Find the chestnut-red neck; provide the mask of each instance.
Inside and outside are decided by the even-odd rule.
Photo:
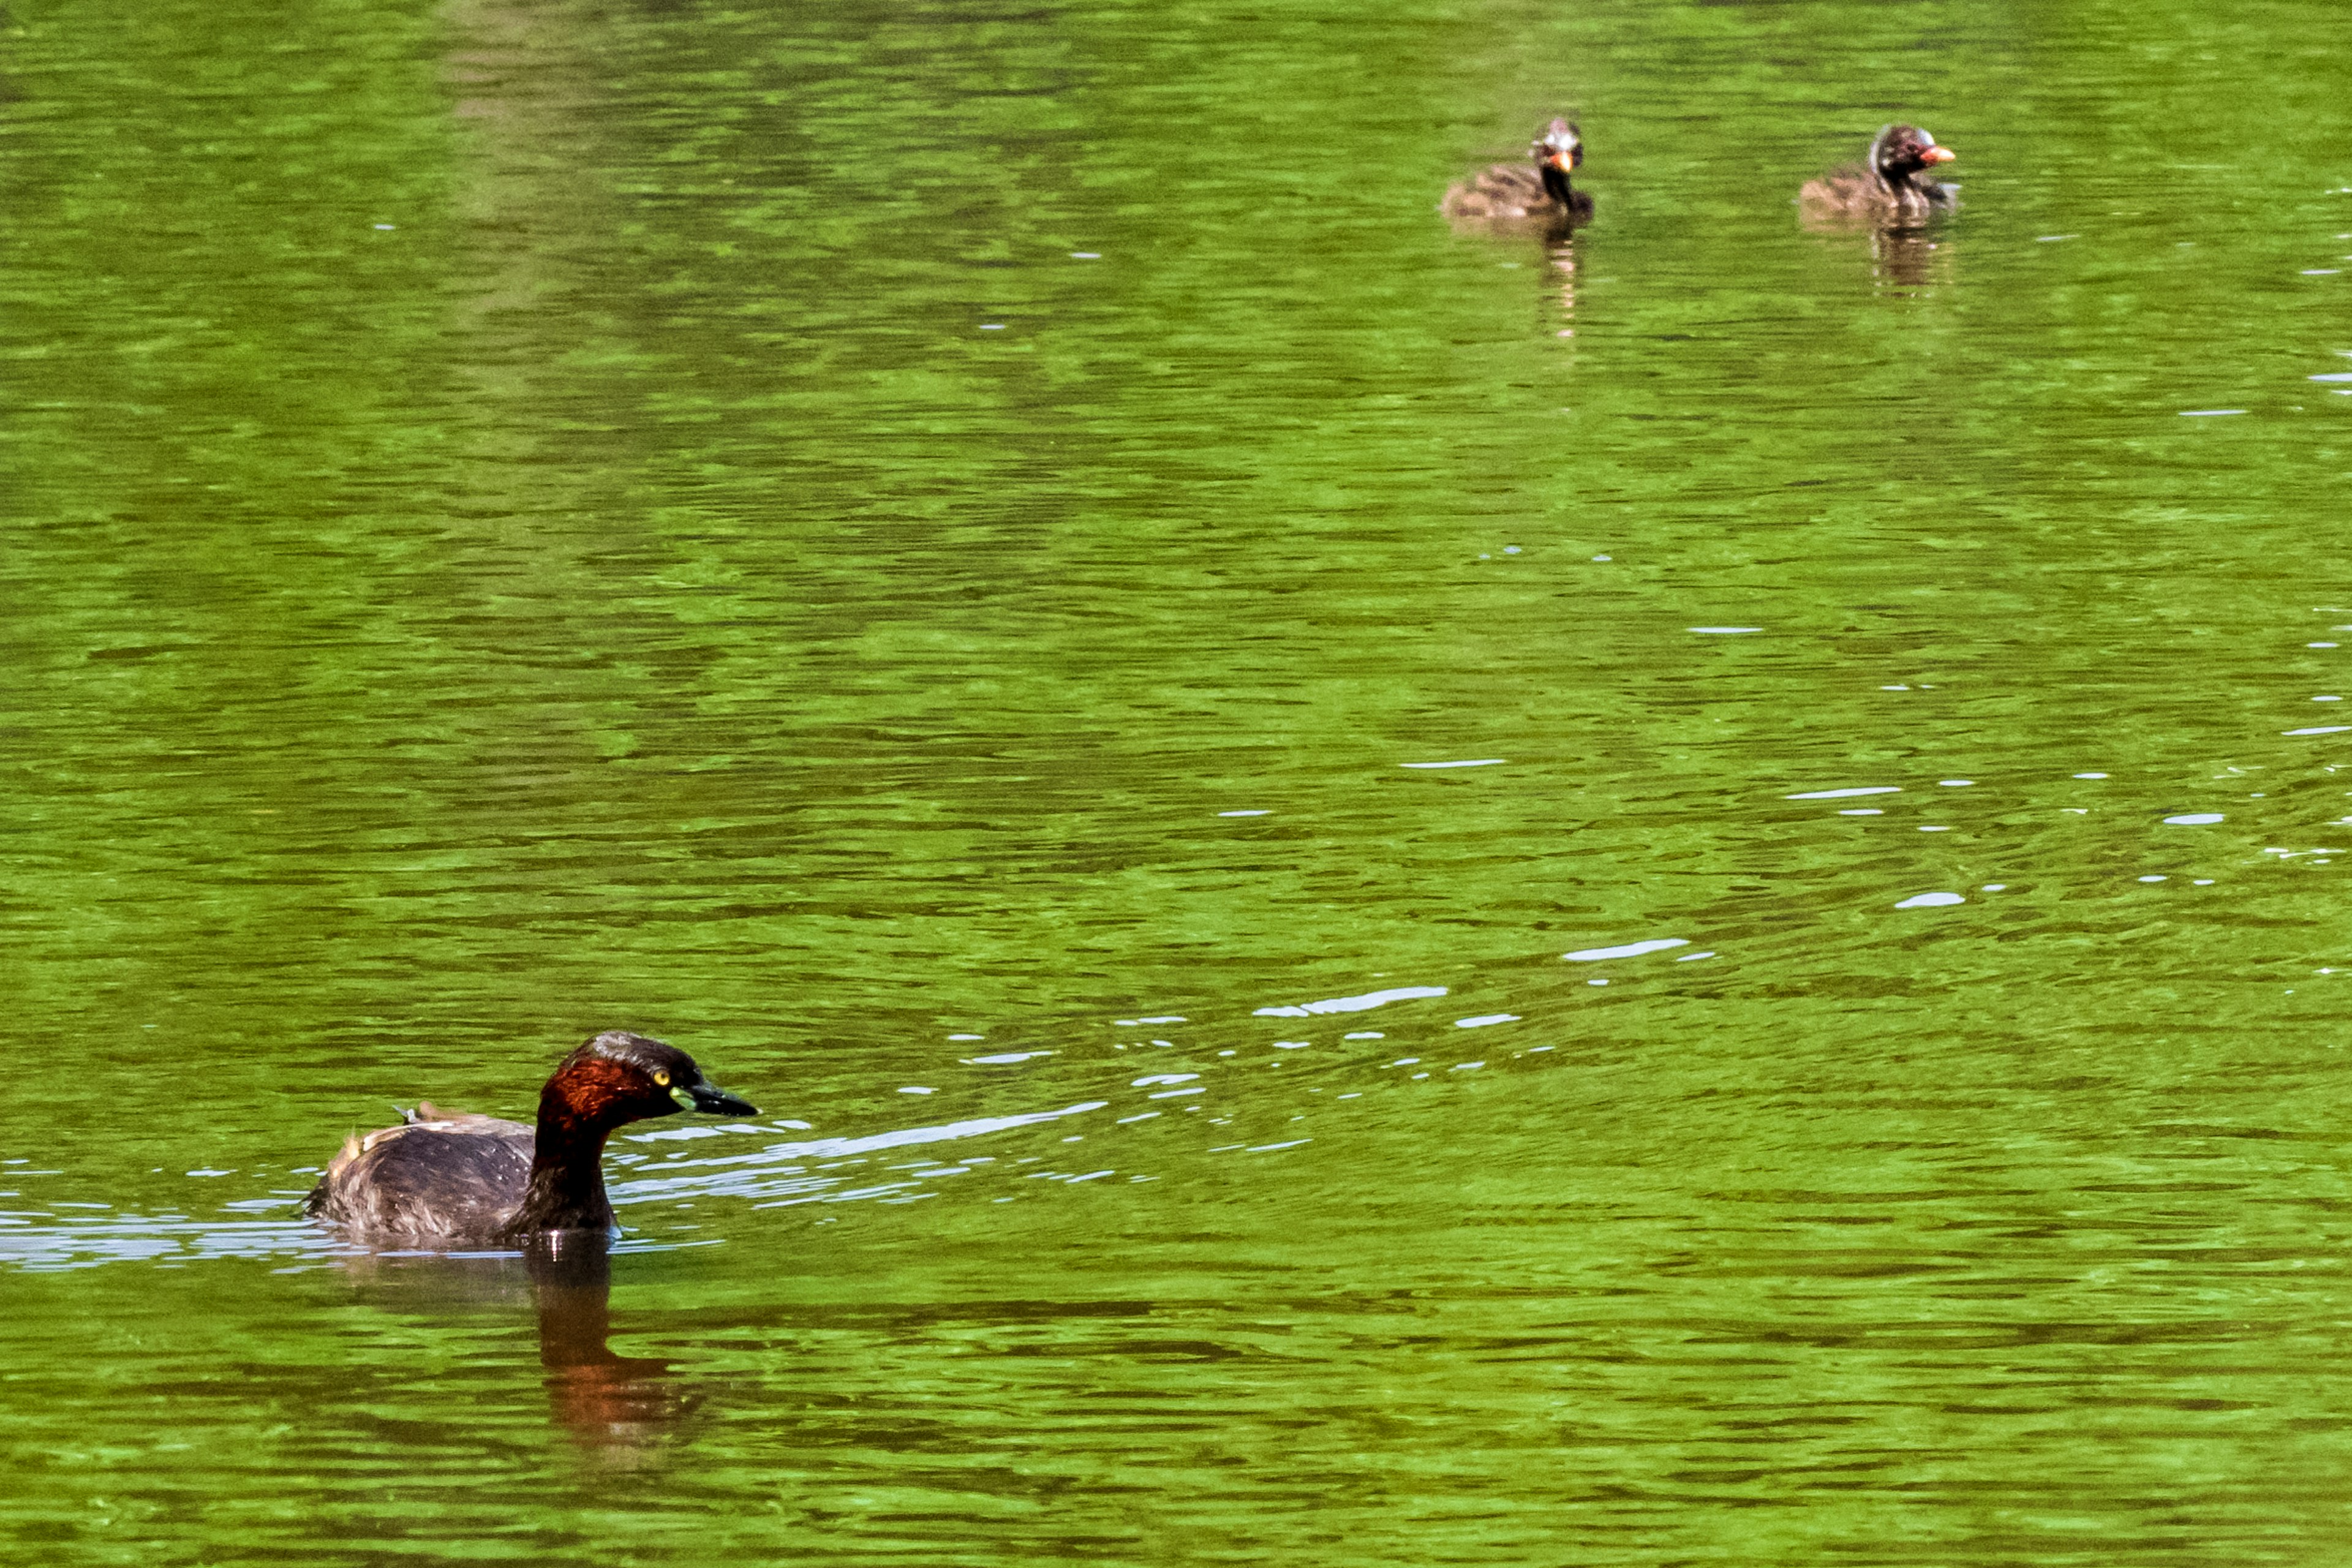
[[[637,1090],[634,1073],[618,1064],[592,1057],[568,1065],[543,1087],[535,1131],[533,1159],[525,1196],[506,1229],[518,1236],[552,1230],[610,1231],[614,1220],[601,1173],[601,1155],[611,1131],[641,1115],[629,1103]]]

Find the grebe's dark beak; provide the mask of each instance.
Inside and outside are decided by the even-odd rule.
[[[751,1116],[759,1114],[758,1108],[747,1100],[725,1091],[705,1079],[699,1079],[692,1084],[672,1087],[672,1097],[687,1109],[712,1115]]]

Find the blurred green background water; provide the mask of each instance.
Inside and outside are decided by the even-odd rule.
[[[0,967],[16,1026],[0,1093],[0,1526],[18,1561],[50,1563],[2329,1563],[2346,1534],[2345,855],[2352,853],[2342,525],[2352,472],[2352,156],[2337,8],[2311,4],[826,6],[163,4],[14,8],[0,88],[6,552],[0,553]],[[769,1115],[622,1138],[609,1163],[628,1237],[604,1294],[537,1291],[511,1260],[352,1258],[289,1211],[338,1140],[415,1098],[522,1115],[557,1054],[611,1026],[671,1037]],[[1916,242],[1800,228],[1794,188],[1899,115],[1959,150],[1960,215]],[[1582,121],[1599,220],[1564,245],[1446,228],[1438,194],[1564,109]]]

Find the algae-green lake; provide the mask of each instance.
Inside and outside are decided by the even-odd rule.
[[[814,5],[27,0],[0,17],[0,967],[14,1022],[0,1099],[0,1541],[44,1566],[533,1563],[2225,1565],[2340,1562],[2346,1529],[2352,805],[2352,107],[2335,5],[1707,3]],[[674,1040],[764,1114],[631,1128],[606,1161],[625,1232],[604,1279],[551,1286],[511,1258],[361,1253],[294,1210],[339,1142],[416,1100],[520,1116],[571,1045],[621,1026]],[[1901,118],[1957,150],[1958,214],[1908,237],[1803,226],[1796,187]],[[1598,216],[1566,240],[1449,227],[1439,195],[1573,112]]]

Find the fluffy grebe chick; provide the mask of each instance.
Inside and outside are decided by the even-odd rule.
[[[1590,220],[1594,205],[1591,195],[1573,189],[1570,174],[1581,164],[1583,151],[1578,128],[1564,118],[1554,118],[1546,132],[1530,145],[1528,164],[1498,163],[1449,188],[1441,204],[1441,211],[1451,219],[1536,220],[1564,226]]]
[[[1805,184],[1800,191],[1800,205],[1809,217],[1866,221],[1885,225],[1916,225],[1955,205],[1955,188],[1928,178],[1929,170],[1958,156],[1921,128],[1901,123],[1885,126],[1872,142],[1864,163],[1845,165]]]
[[[422,1101],[403,1124],[350,1139],[304,1202],[305,1213],[362,1235],[430,1243],[518,1244],[541,1233],[583,1230],[609,1235],[615,1224],[600,1169],[606,1136],[629,1122],[688,1110],[738,1117],[759,1114],[755,1106],[712,1085],[689,1056],[662,1041],[623,1031],[595,1035],[564,1058],[541,1090],[536,1129],[488,1116],[447,1112]]]

